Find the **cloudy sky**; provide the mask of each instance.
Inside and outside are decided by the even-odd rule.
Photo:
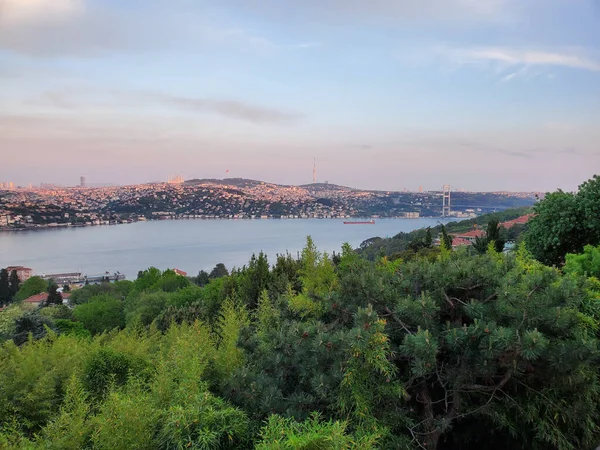
[[[311,182],[313,157],[317,158],[318,180],[366,188],[393,189],[437,189],[443,184],[471,190],[571,190],[600,170],[600,0],[18,0],[0,0],[0,178],[21,184],[47,182],[75,185],[82,174],[92,183],[133,183],[165,179],[172,172],[188,178],[236,176],[299,184]]]

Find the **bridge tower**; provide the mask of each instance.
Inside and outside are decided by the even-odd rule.
[[[447,218],[450,214],[451,208],[451,186],[449,185],[444,185],[443,188],[443,199],[442,216]]]

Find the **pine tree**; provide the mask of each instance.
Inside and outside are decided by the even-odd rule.
[[[48,289],[48,295],[46,303],[47,306],[52,305],[62,305],[63,303],[63,299],[61,293],[57,291],[58,287],[55,283],[51,283]]]
[[[442,225],[441,228],[441,240],[443,243],[446,250],[451,251],[452,249],[452,244],[453,240],[451,236],[448,234],[446,229],[444,225]]]
[[[433,243],[432,235],[430,226],[429,228],[428,226],[426,230],[426,235],[424,239],[424,244],[426,248],[431,248]]]
[[[9,281],[9,275],[7,270],[3,268],[0,271],[0,307],[10,303],[12,297],[11,292]]]
[[[494,243],[494,247],[496,252],[501,253],[504,249],[505,244],[505,240],[501,236],[500,228],[499,223],[497,219],[493,219],[488,222],[487,227],[487,231],[486,236],[488,244],[492,242]]]
[[[10,275],[9,284],[11,295],[11,297],[13,300],[18,291],[20,287],[20,280],[18,277],[18,275],[16,270],[12,270]]]

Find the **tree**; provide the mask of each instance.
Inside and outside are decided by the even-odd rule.
[[[55,283],[51,283],[49,287],[48,288],[48,296],[46,302],[46,306],[55,305],[62,305],[63,301],[62,294],[57,291],[58,287]]]
[[[77,306],[73,312],[74,318],[83,323],[86,328],[93,334],[99,334],[106,330],[111,330],[115,328],[121,328],[125,326],[125,318],[122,301],[109,296],[99,296],[93,298],[87,303]]]
[[[600,278],[600,246],[596,247],[587,244],[584,248],[584,252],[580,254],[566,254],[566,263],[563,269],[566,273],[570,273],[582,276],[584,276]]]
[[[486,235],[488,244],[493,242],[496,252],[501,253],[504,249],[505,244],[505,240],[501,236],[501,228],[497,219],[493,219],[488,222],[487,227],[487,231]]]
[[[10,274],[9,283],[11,295],[11,299],[14,299],[16,295],[20,288],[20,280],[18,277],[17,271],[16,270],[12,270]]]
[[[209,273],[201,269],[197,276],[194,280],[195,284],[196,284],[201,287],[202,287],[206,286],[209,282],[210,281],[210,277]]]
[[[483,254],[486,253],[490,244],[493,243],[494,249],[496,252],[501,253],[504,249],[505,244],[505,240],[501,236],[501,228],[499,225],[498,219],[492,218],[487,225],[487,231],[485,236],[477,236],[475,241],[472,245],[479,254]]]
[[[32,276],[23,283],[20,288],[15,297],[16,301],[21,301],[26,299],[34,295],[47,291],[48,287],[48,284],[45,280],[38,276]]]
[[[9,281],[9,275],[7,270],[3,268],[0,271],[0,305],[3,306],[9,304],[12,298],[10,286]]]
[[[585,245],[600,245],[600,176],[594,174],[594,177],[580,185],[577,194],[567,193],[560,190],[549,194],[534,206],[535,215],[529,222],[525,240],[528,250],[532,252],[535,258],[547,265],[564,265],[566,253],[578,254],[582,252]]]
[[[49,329],[55,330],[55,325],[53,320],[47,317],[32,312],[22,316],[15,321],[15,333],[13,337],[13,342],[17,345],[21,345],[25,343],[31,335],[34,340],[40,339],[46,336],[48,328]]]
[[[260,294],[266,289],[270,282],[271,276],[269,263],[266,255],[261,251],[257,257],[253,254],[249,262],[248,267],[243,269],[240,274],[240,287],[242,299],[243,299],[250,309],[255,309]]]
[[[210,279],[214,279],[224,277],[229,275],[229,273],[227,269],[223,263],[218,263],[209,274]]]
[[[409,395],[409,406],[418,413],[409,431],[423,448],[480,448],[487,441],[485,448],[569,449],[590,448],[597,444],[595,425],[580,422],[578,416],[597,421],[599,393],[597,360],[592,356],[599,342],[586,329],[593,320],[582,313],[587,296],[578,280],[563,276],[557,271],[522,257],[484,255],[472,257],[457,257],[431,264],[421,260],[407,264],[403,271],[404,285],[397,294],[402,298],[389,312],[391,340],[398,344],[400,378]]]
[[[580,212],[583,217],[582,227],[587,237],[585,244],[600,245],[600,175],[594,175],[593,178],[580,185],[577,195],[577,201]]]
[[[426,235],[424,239],[424,243],[426,248],[431,248],[433,243],[432,235],[431,231],[431,227],[427,227],[426,231]]]
[[[446,249],[446,250],[451,251],[452,249],[452,244],[453,240],[451,236],[447,233],[446,227],[443,225],[441,227],[441,243],[442,241],[444,245]]]

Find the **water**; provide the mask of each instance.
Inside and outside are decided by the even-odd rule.
[[[156,221],[110,226],[93,226],[82,228],[48,229],[23,232],[0,232],[0,267],[11,265],[21,265],[32,268],[35,274],[78,272],[89,275],[120,271],[130,279],[135,279],[138,271],[153,266],[163,269],[177,268],[195,276],[201,268],[208,271],[219,262],[224,263],[228,269],[246,264],[253,253],[263,251],[268,255],[271,262],[275,261],[276,254],[288,251],[294,255],[303,248],[307,235],[311,235],[320,251],[339,251],[343,243],[348,242],[355,248],[363,241],[372,237],[390,237],[402,231],[406,232],[420,228],[438,224],[440,219],[380,219],[373,225],[343,225],[342,220],[326,219],[288,220],[198,220]]]

